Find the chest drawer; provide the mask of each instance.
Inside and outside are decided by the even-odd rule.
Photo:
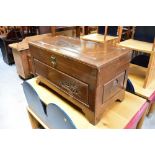
[[[114,95],[119,91],[124,89],[124,84],[125,80],[126,72],[124,72],[120,74],[116,77],[107,83],[103,86],[103,97],[102,101],[103,99],[102,103],[106,101]]]
[[[72,59],[66,56],[62,55],[59,54],[52,51],[46,50],[47,49],[38,48],[34,46],[30,45],[31,55],[36,59],[43,63],[48,65],[49,66],[62,72],[65,73],[70,76],[80,80],[81,81],[86,82],[84,83],[94,84],[94,81],[96,81],[97,71],[97,70],[93,68],[74,59]]]
[[[35,59],[34,62],[35,62],[35,66],[36,74],[40,75],[44,77],[50,81],[52,85],[53,85],[59,89],[60,90],[69,95],[68,97],[72,97],[83,104],[87,106],[89,106],[88,99],[88,84],[87,84],[76,79],[66,74],[51,67],[43,63],[38,60]]]

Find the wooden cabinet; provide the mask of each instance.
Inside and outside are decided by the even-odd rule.
[[[34,66],[34,70],[36,75],[40,75],[40,82],[45,84],[70,101],[82,110],[88,119],[92,124],[96,124],[100,119],[102,114],[107,107],[116,100],[123,100],[125,91],[124,89],[126,84],[128,70],[131,54],[129,50],[123,48],[119,48],[114,46],[76,39],[68,37],[58,36],[51,38],[42,40],[29,43],[31,53]]]
[[[24,79],[30,78],[32,75],[32,64],[30,59],[31,59],[30,55],[29,54],[29,49],[21,51],[13,50],[13,56],[15,61],[17,72],[19,75],[20,76]]]
[[[8,45],[13,49],[13,55],[15,62],[16,67],[18,75],[24,79],[27,79],[33,76],[33,66],[31,58],[31,53],[29,51],[29,47],[28,42],[31,41],[39,40],[44,38],[51,37],[51,34],[42,34],[44,35],[39,35],[27,37],[21,42]]]

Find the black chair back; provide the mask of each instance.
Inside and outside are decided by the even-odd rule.
[[[118,26],[108,26],[107,35],[113,36],[117,36]],[[99,34],[103,34],[104,36],[105,30],[105,26],[99,26],[98,28],[98,32]]]
[[[155,32],[155,26],[136,26],[134,35],[134,39],[137,40],[147,42],[153,43],[154,42]]]
[[[98,26],[98,34],[103,34],[104,36],[105,30],[105,26]]]
[[[108,26],[107,35],[113,36],[117,36],[117,34],[118,26]]]

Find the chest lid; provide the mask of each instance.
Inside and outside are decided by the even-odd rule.
[[[113,46],[111,45],[87,41],[80,39],[63,36],[55,36],[57,37],[53,37],[45,39],[38,41],[34,41],[29,43],[30,45],[35,46],[39,48],[53,52],[54,52],[68,58],[75,59],[82,62],[95,67],[100,67],[105,64],[106,64],[127,54],[129,54],[130,50],[125,48]]]

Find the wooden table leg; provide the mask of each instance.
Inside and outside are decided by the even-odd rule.
[[[153,102],[150,106],[149,110],[147,115],[149,116],[149,114],[153,113],[155,110],[155,102]]]
[[[35,119],[31,113],[27,110],[28,114],[31,124],[31,125],[33,129],[37,129],[40,128],[40,123]]]
[[[138,123],[136,129],[141,129],[142,126],[145,118],[148,112],[148,107],[147,107],[141,118]]]

